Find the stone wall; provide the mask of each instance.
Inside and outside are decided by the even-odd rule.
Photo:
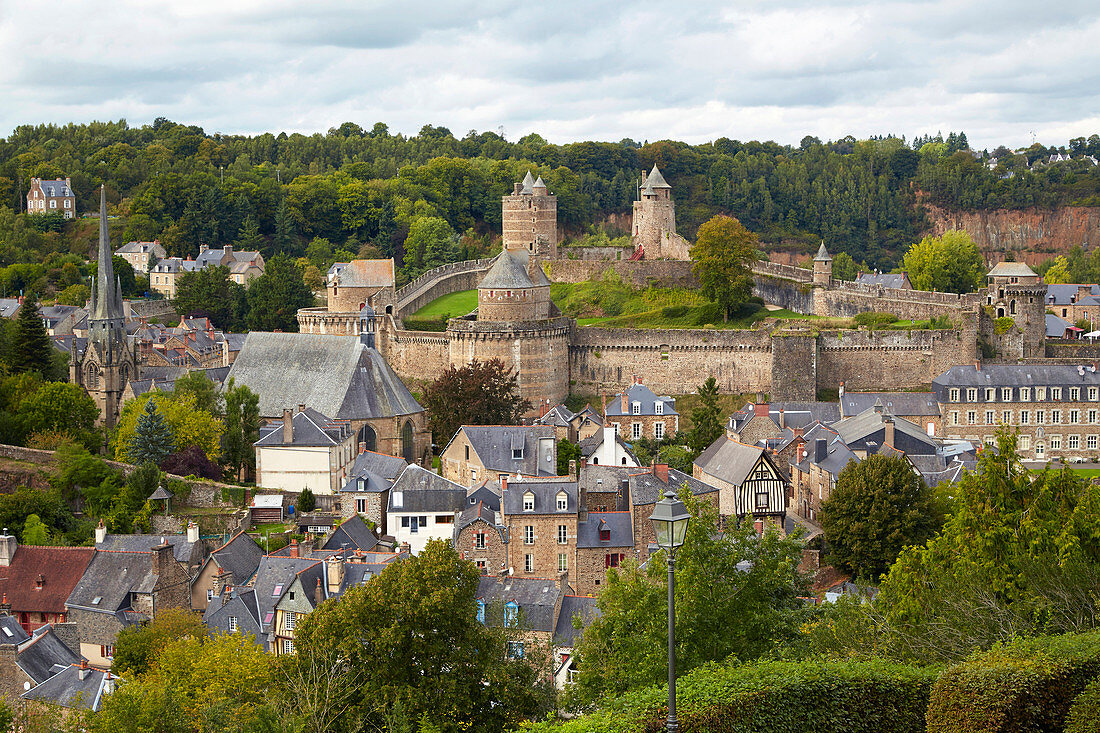
[[[682,394],[687,386],[699,385],[710,376],[715,377],[721,390],[725,392],[770,391],[772,382],[772,343],[768,331],[627,329],[577,328],[570,349],[570,376],[576,392],[618,391],[629,386],[634,375],[642,375],[647,385],[657,393]]]
[[[964,317],[975,318],[980,297],[976,294],[961,295],[913,290],[886,288],[844,282],[835,284],[830,288],[818,288],[814,290],[814,313],[819,316],[850,317],[866,312],[888,312],[906,320],[926,320],[936,316],[949,315],[957,325],[962,325],[965,310],[970,314]]]
[[[814,288],[809,284],[762,274],[754,274],[753,295],[761,298],[767,303],[776,305],[798,313],[809,314],[814,312]]]
[[[1046,344],[1046,358],[1061,359],[1083,364],[1100,360],[1100,342],[1078,341],[1048,340]]]
[[[380,350],[390,367],[406,382],[434,380],[450,365],[449,340],[445,333],[433,332],[410,331],[396,328],[393,323],[393,319],[385,319],[383,328],[377,342]]]
[[[426,272],[413,281],[396,291],[397,311],[399,315],[410,315],[439,297],[452,293],[475,288],[494,261],[493,257],[447,264]]]
[[[178,326],[178,319],[172,300],[162,299],[160,300],[141,300],[127,301],[124,305],[129,305],[129,314],[135,318],[143,318],[162,317],[170,320],[175,319]]]
[[[772,369],[770,394],[772,400],[799,401],[812,401],[816,400],[818,352],[816,337],[810,333],[796,333],[784,334],[780,333],[772,337]]]
[[[600,261],[612,261],[629,260],[634,250],[633,246],[618,247],[614,246],[598,247],[575,247],[571,246],[559,248],[559,258],[572,260],[574,259]]]
[[[698,289],[699,283],[691,271],[692,263],[687,261],[659,260],[622,261],[612,262],[597,260],[580,260],[558,259],[543,263],[544,270],[551,282],[562,282],[577,283],[600,279],[609,271],[613,271],[625,282],[635,287],[648,287],[651,283],[663,287]]]
[[[817,385],[819,389],[836,389],[843,380],[847,391],[871,391],[908,390],[918,386],[930,384],[933,378],[955,365],[974,362],[976,340],[974,331],[950,330],[880,331],[850,331],[822,333],[817,341]]]

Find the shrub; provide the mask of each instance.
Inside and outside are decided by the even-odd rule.
[[[160,468],[167,473],[183,476],[194,476],[214,480],[221,480],[223,473],[221,468],[207,457],[199,446],[191,446],[183,450],[168,456],[159,464]]]
[[[765,661],[733,667],[706,664],[681,677],[677,682],[678,716],[682,733],[773,731],[777,733],[848,733],[924,733],[925,710],[936,671],[882,662],[859,662],[816,659],[801,662]],[[639,689],[610,702],[605,710],[570,721],[559,728],[550,723],[528,724],[527,729],[544,733],[595,733],[642,730],[653,733],[663,730],[667,713],[667,687]]]
[[[897,316],[891,313],[877,312],[865,312],[855,316],[853,320],[857,326],[867,326],[872,328],[876,326],[893,323],[899,320]]]
[[[999,336],[1003,335],[1012,329],[1015,325],[1013,318],[1005,316],[996,319],[994,326],[994,331],[995,335]]]
[[[416,318],[409,316],[402,319],[405,329],[415,331],[422,331],[443,332],[447,329],[448,320],[444,315],[432,317]]]
[[[1100,631],[1081,634],[1023,639],[992,648],[944,671],[934,686],[927,713],[928,732],[1007,733],[1030,731],[1060,731],[1072,703],[1087,685],[1100,674]]]
[[[1095,733],[1097,723],[1100,719],[1100,680],[1093,680],[1074,701],[1069,711],[1066,721],[1065,733]]]
[[[722,312],[720,306],[716,303],[706,303],[695,308],[695,325],[702,325],[712,324],[721,321],[722,317]]]

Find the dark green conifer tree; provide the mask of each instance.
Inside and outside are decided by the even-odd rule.
[[[38,373],[43,379],[49,380],[53,378],[54,372],[52,357],[53,351],[49,336],[39,312],[37,296],[32,292],[27,294],[20,309],[16,325],[10,357],[12,371],[17,373],[30,372]]]
[[[145,406],[143,414],[139,417],[135,432],[128,447],[127,454],[130,460],[136,464],[152,463],[158,464],[169,455],[174,452],[175,446],[171,430],[158,410],[154,401],[150,399]]]

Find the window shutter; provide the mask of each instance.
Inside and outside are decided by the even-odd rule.
[[[609,568],[610,566],[610,555],[608,554],[606,555],[605,556],[605,568]]]

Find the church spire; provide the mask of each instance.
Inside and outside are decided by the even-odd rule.
[[[119,285],[114,273],[108,228],[105,194],[105,187],[101,185],[100,220],[100,227],[98,251],[98,265],[96,278],[93,288],[93,298],[91,320],[122,319],[123,315]]]

